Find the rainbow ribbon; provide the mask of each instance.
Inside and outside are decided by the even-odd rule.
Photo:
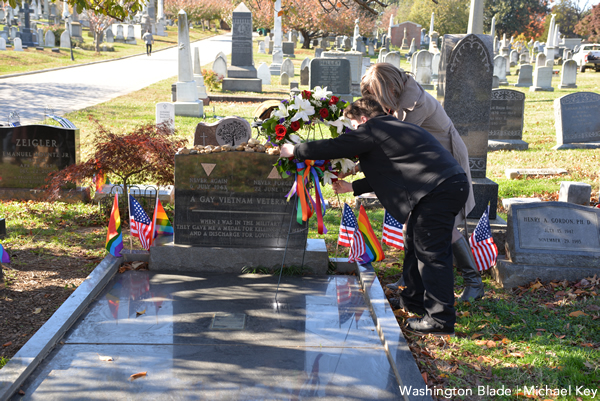
[[[300,224],[307,221],[313,214],[317,215],[318,234],[323,234],[327,233],[327,229],[324,225],[323,217],[326,211],[325,203],[320,185],[320,180],[323,176],[325,160],[304,160],[306,161],[296,163],[297,172],[295,182],[287,196],[288,202],[294,194],[298,193],[297,223]],[[309,190],[309,182],[313,182],[316,194],[316,203],[312,197]]]

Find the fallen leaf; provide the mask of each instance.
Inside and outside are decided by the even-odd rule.
[[[473,364],[473,368],[478,371],[481,371],[482,369],[479,365],[475,364]]]
[[[426,384],[427,382],[428,377],[427,372],[422,372],[422,376],[424,381],[425,381]]]
[[[510,340],[506,337],[505,336],[502,340],[502,343],[504,344],[508,344],[512,341]]]
[[[477,333],[476,333],[472,335],[471,338],[473,340],[475,339],[483,336],[483,334]]]
[[[476,340],[475,343],[476,345],[481,346],[485,346],[487,342],[487,340]]]
[[[141,373],[132,374],[130,377],[130,381],[132,381],[141,377],[143,377],[147,375],[147,372],[139,372]]]
[[[3,343],[3,347],[7,347],[11,345],[12,345],[12,341],[10,341],[8,342],[4,344]]]
[[[585,294],[586,292],[586,291],[579,289],[577,289],[574,293],[579,295],[581,294]]]
[[[144,315],[146,313],[146,309],[143,310],[139,312],[136,312],[136,317],[139,316]]]
[[[490,357],[484,356],[479,356],[477,359],[478,362],[483,363],[488,363],[492,362],[492,359]]]
[[[35,314],[39,314],[40,313],[42,309],[41,308],[37,308],[31,313]]]
[[[533,291],[534,291],[544,286],[542,285],[539,281],[531,285],[530,289]]]
[[[132,267],[134,270],[138,270],[137,269],[145,264],[145,262],[141,262],[139,261],[137,262],[132,262]]]
[[[491,315],[491,313],[485,312],[483,313],[485,317],[490,317]]]
[[[600,309],[600,307],[595,305],[589,305],[587,308],[588,310],[593,311],[599,311]]]
[[[564,339],[566,335],[559,335],[561,336],[554,334],[556,338],[560,339]]]
[[[470,312],[468,311],[462,311],[464,312],[459,312],[456,314],[460,317],[468,317],[470,316]]]
[[[114,359],[110,356],[102,356],[98,354],[99,358],[99,360],[104,361],[114,361]]]
[[[571,317],[577,317],[584,316],[588,316],[587,314],[582,311],[574,311],[576,312],[572,312],[568,315]]]
[[[595,366],[592,364],[586,361],[585,363],[584,361],[584,365],[590,369],[595,369]]]
[[[489,348],[495,348],[496,346],[496,342],[491,340],[486,342],[486,346]]]

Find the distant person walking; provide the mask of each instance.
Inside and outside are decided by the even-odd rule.
[[[148,29],[146,31],[142,37],[146,44],[146,49],[148,57],[149,56],[151,56],[152,48],[152,44],[154,43],[153,36]]]

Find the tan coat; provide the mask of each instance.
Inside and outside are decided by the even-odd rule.
[[[467,148],[452,122],[439,102],[422,88],[410,75],[409,75],[400,101],[402,109],[397,111],[393,114],[400,120],[420,126],[432,134],[441,143],[444,148],[448,150],[459,163],[466,173],[468,180],[472,183],[471,175],[469,165]],[[472,210],[475,205],[472,184],[471,184],[469,196],[465,205],[465,210],[467,215]],[[464,219],[465,215],[461,213],[457,217],[457,224]]]

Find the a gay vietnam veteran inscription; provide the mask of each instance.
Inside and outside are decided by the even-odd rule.
[[[292,213],[295,211],[293,199],[288,203],[285,196],[293,185],[293,178],[282,179],[273,166],[278,157],[260,153],[229,152],[213,154],[181,155],[175,156],[175,215],[174,244],[207,247],[269,248],[285,248]],[[303,227],[297,223],[294,214],[289,242],[289,248],[304,249],[307,235],[306,222]]]

